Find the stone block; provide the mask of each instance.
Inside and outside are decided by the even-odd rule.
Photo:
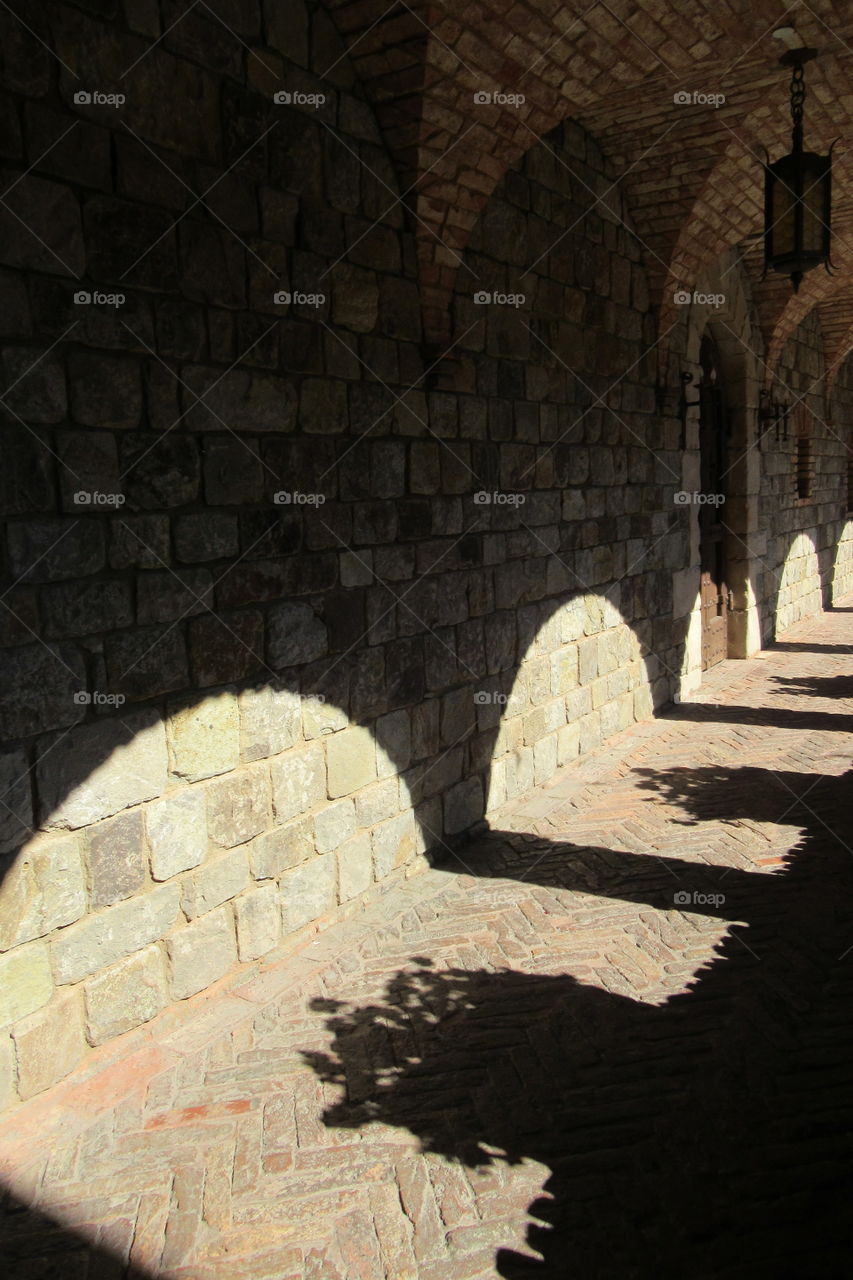
[[[97,572],[103,567],[105,561],[104,532],[101,522],[87,518],[70,525],[68,520],[53,519],[10,522],[7,535],[10,566],[15,579],[30,582],[48,582],[66,579],[78,579]]]
[[[412,717],[409,709],[400,709],[378,718],[375,725],[377,772],[379,777],[388,777],[404,771],[410,764],[412,757]]]
[[[50,829],[87,826],[131,806],[158,797],[165,789],[167,778],[167,757],[164,725],[157,712],[146,710],[80,727],[61,737],[55,744],[45,743],[41,751],[37,771],[42,823]]]
[[[11,1024],[43,1007],[50,999],[54,989],[47,946],[40,942],[31,942],[0,957],[0,1028]]]
[[[325,655],[329,649],[326,628],[309,605],[285,603],[272,607],[268,619],[268,661],[275,670],[307,663]]]
[[[205,569],[178,569],[140,573],[137,578],[137,621],[142,624],[174,622],[203,612],[213,606],[213,585],[210,573]]]
[[[108,636],[104,643],[104,655],[110,692],[116,692],[131,700],[141,700],[184,689],[189,681],[188,666],[184,635],[180,629],[170,625],[141,627]]]
[[[479,776],[465,780],[450,788],[444,798],[444,829],[447,834],[456,834],[465,830],[482,818],[484,811],[484,799],[482,783]]]
[[[0,1032],[0,1112],[17,1102],[19,1098],[17,1091],[17,1070],[14,1043],[9,1032]]]
[[[85,984],[86,1023],[90,1044],[99,1045],[151,1020],[164,1008],[168,1000],[168,989],[164,955],[160,945],[150,945],[96,975]]]
[[[284,874],[280,882],[283,930],[285,934],[291,933],[328,913],[337,904],[336,871],[336,861],[334,853],[319,857],[315,857]]]
[[[317,851],[322,854],[334,851],[346,840],[356,832],[355,803],[350,799],[344,799],[334,803],[326,804],[314,817],[315,842]]]
[[[77,837],[38,837],[26,846],[7,870],[0,886],[0,950],[4,951],[28,941],[41,937],[80,918],[86,910],[86,888],[79,845]]]
[[[2,368],[4,384],[9,389],[4,395],[4,403],[14,415],[30,424],[52,424],[63,421],[66,414],[66,397],[65,376],[62,364],[54,353],[45,355],[41,349],[33,347],[5,347],[2,353]]]
[[[396,773],[362,790],[354,797],[356,805],[357,822],[360,827],[370,827],[377,823],[397,815],[400,807],[398,778]]]
[[[346,384],[338,379],[309,378],[303,382],[301,392],[299,414],[301,425],[305,431],[314,434],[342,435],[346,434],[348,422],[348,409]]]
[[[239,762],[239,719],[237,701],[233,692],[225,691],[171,710],[168,719],[169,769],[172,775],[193,782],[225,773],[235,768]]]
[[[334,324],[361,333],[371,332],[377,324],[379,309],[379,292],[375,273],[349,264],[338,264],[332,276],[332,312]]]
[[[133,432],[119,438],[119,451],[124,491],[131,506],[146,509],[179,507],[195,501],[200,491],[201,471],[198,449],[195,439],[175,431],[154,439],[149,432]],[[163,561],[168,561],[168,540],[163,551],[151,566],[163,567]],[[154,542],[146,537],[144,546],[153,548]],[[123,517],[130,526],[131,517]]]
[[[178,930],[168,939],[167,944],[171,965],[171,994],[174,999],[187,998],[206,988],[229,972],[238,962],[232,910],[229,905],[223,905],[207,913]]]
[[[373,881],[373,862],[370,836],[368,832],[359,832],[344,843],[337,851],[339,895],[341,903],[347,901],[366,891]]]
[[[281,924],[278,887],[270,883],[252,891],[237,900],[235,904],[235,913],[239,959],[244,962],[259,958],[274,948],[279,940]]]
[[[92,908],[108,906],[137,892],[145,883],[148,861],[142,808],[138,807],[86,830],[85,839]]]
[[[79,278],[86,269],[86,257],[81,225],[80,209],[77,197],[65,184],[48,181],[29,174],[23,175],[7,170],[2,174],[3,189],[7,191],[7,209],[0,208],[0,262],[12,266],[57,275]]]
[[[102,970],[126,956],[164,937],[175,923],[180,904],[180,887],[176,884],[163,884],[81,920],[58,934],[51,944],[54,971],[58,984],[76,982]]]
[[[86,1044],[79,992],[72,991],[59,994],[42,1009],[30,1015],[14,1027],[12,1034],[16,1049],[19,1095],[25,1100],[49,1088],[67,1076],[79,1065],[86,1051]]]
[[[71,414],[75,421],[87,426],[120,429],[134,428],[139,425],[142,412],[142,384],[139,361],[134,357],[81,350],[72,351],[69,357],[69,375],[71,395]]]
[[[54,467],[50,449],[27,428],[13,423],[4,427],[4,465],[0,475],[0,514],[5,516],[38,514],[51,508],[54,502]]]
[[[259,836],[252,842],[249,852],[252,874],[256,880],[274,879],[284,871],[304,861],[314,853],[314,834],[313,821],[310,817],[296,820]]]
[[[49,639],[78,637],[129,626],[134,620],[132,597],[130,583],[104,579],[80,584],[64,583],[42,589],[41,599],[44,622],[43,634]]]
[[[262,498],[264,490],[264,479],[262,465],[253,442],[230,438],[225,440],[209,440],[204,451],[204,473],[205,495],[208,505],[231,505],[254,504]]]
[[[301,699],[297,692],[273,683],[268,683],[259,687],[246,689],[239,696],[238,701],[240,721],[240,741],[241,759],[248,761],[263,759],[281,752],[293,746],[301,737]]]
[[[328,740],[326,746],[328,776],[327,781],[329,797],[333,799],[347,795],[376,780],[376,744],[372,732],[361,726],[352,726],[331,736]]]
[[[319,742],[286,753],[271,762],[271,773],[273,792],[273,804],[276,821],[280,823],[301,815],[314,806],[326,801],[327,793],[325,753]]]
[[[222,369],[209,369],[199,366],[190,366],[184,370],[184,405],[187,425],[195,431],[227,431],[250,434],[273,432],[287,434],[295,428],[297,414],[296,390],[290,380],[249,369],[235,369],[222,375]]]
[[[265,669],[263,617],[259,611],[246,611],[212,614],[194,619],[189,625],[189,649],[194,683],[203,688],[244,680],[259,674]]]
[[[134,515],[128,514],[112,520],[110,526],[109,563],[111,568],[122,569],[134,567],[154,569],[161,568],[168,562],[170,533],[168,515]]]
[[[200,789],[190,788],[156,801],[145,807],[145,821],[150,854],[150,866],[153,879],[162,881],[199,865],[205,857],[207,846],[206,810],[204,794]]]
[[[3,798],[3,804],[0,808],[0,854],[18,849],[32,834],[33,824],[33,814],[28,755],[20,750],[0,751],[0,794]]]
[[[409,810],[375,826],[371,834],[375,879],[380,880],[398,867],[412,860],[416,851],[416,838],[414,814]]]
[[[178,288],[175,235],[172,216],[168,211],[99,195],[85,204],[84,224],[88,257],[88,270],[96,280],[114,282],[117,288],[138,287],[172,292]]]
[[[182,881],[182,908],[188,919],[193,919],[234,898],[246,888],[249,878],[248,858],[245,849],[234,849],[210,859]]]
[[[176,519],[174,532],[176,553],[179,559],[187,563],[206,562],[236,555],[239,549],[238,523],[236,516],[222,513],[203,512],[183,515]]]
[[[269,774],[264,764],[243,767],[208,784],[206,791],[209,837],[221,847],[230,848],[246,842],[266,829],[270,821],[270,785]]]

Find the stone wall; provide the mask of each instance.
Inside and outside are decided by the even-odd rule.
[[[4,685],[0,698],[4,806],[0,820],[0,1094],[10,1102],[45,1090],[92,1051],[246,966],[257,964],[450,848],[485,816],[678,694],[687,624],[672,591],[691,560],[692,511],[673,501],[683,483],[678,414],[654,401],[656,322],[629,210],[593,138],[567,121],[502,178],[482,214],[457,275],[449,354],[424,347],[413,235],[379,131],[322,6],[231,4],[226,25],[195,9],[173,26],[149,7],[129,6],[126,24],[58,4],[37,13],[32,37],[9,18],[5,145],[12,184],[0,240],[4,375]],[[75,95],[122,91],[123,105],[75,101]]]

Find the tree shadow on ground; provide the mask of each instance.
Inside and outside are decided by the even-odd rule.
[[[354,1129],[378,1121],[409,1129],[428,1150],[471,1169],[503,1169],[529,1157],[552,1171],[542,1197],[529,1207],[528,1243],[542,1261],[501,1247],[494,1266],[501,1277],[736,1277],[740,1280],[850,1276],[853,1104],[849,1058],[853,1040],[853,859],[844,841],[851,811],[850,778],[791,773],[774,789],[771,771],[714,767],[645,772],[645,786],[682,806],[690,828],[708,818],[786,823],[801,826],[804,834],[780,873],[764,873],[495,833],[464,852],[468,872],[647,904],[652,954],[663,964],[685,962],[683,936],[675,937],[661,908],[680,909],[729,921],[729,931],[687,989],[660,1006],[584,984],[567,975],[439,968],[417,956],[389,982],[382,1001],[357,1008],[319,1001],[335,1037],[332,1054],[305,1054],[320,1078],[346,1087],[346,1098],[327,1111],[326,1124]]]
[[[127,1263],[132,1237],[128,1232],[130,1222],[119,1215],[100,1224],[92,1222],[90,1238],[85,1238],[76,1230],[65,1229],[56,1219],[25,1203],[7,1189],[0,1196],[0,1252],[1,1274],[9,1280],[157,1280],[153,1272]],[[133,1188],[129,1179],[128,1196],[133,1196]]]
[[[853,675],[838,675],[825,677],[812,676],[796,677],[775,676],[771,678],[773,683],[781,687],[780,692],[797,696],[801,695],[834,699],[853,699]]]

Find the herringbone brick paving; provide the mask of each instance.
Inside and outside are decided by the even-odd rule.
[[[853,840],[849,765],[853,746],[853,611],[839,609],[793,630],[770,652],[711,671],[698,698],[635,730],[497,817],[492,830],[284,963],[217,998],[189,1028],[164,1033],[133,1061],[22,1110],[0,1151],[11,1189],[1,1227],[8,1274],[28,1280],[104,1280],[125,1275],[190,1280],[476,1280],[487,1277],[845,1277],[850,1275],[853,1001]]]

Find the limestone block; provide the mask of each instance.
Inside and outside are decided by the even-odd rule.
[[[171,994],[176,999],[186,998],[204,989],[225,975],[238,961],[233,919],[231,907],[227,903],[209,912],[172,934],[166,941],[172,969]]]
[[[375,739],[369,729],[360,726],[352,726],[332,736],[326,744],[328,779],[327,777],[328,796],[332,799],[348,795],[376,780],[377,775]]]
[[[174,923],[179,910],[180,890],[178,884],[161,884],[145,893],[124,901],[83,919],[64,930],[53,940],[51,947],[54,971],[58,983],[75,982],[101,970],[120,959],[165,936]]]
[[[278,943],[281,925],[278,888],[273,883],[247,893],[236,901],[235,910],[239,960],[244,961],[253,960],[269,952]]]
[[[287,823],[257,837],[249,846],[249,853],[252,875],[257,880],[273,879],[286,870],[304,861],[314,853],[314,832],[313,819],[308,817]]]
[[[326,655],[328,649],[328,638],[325,626],[309,605],[285,603],[272,607],[268,619],[268,656],[271,667],[277,669],[304,664]]]
[[[14,1043],[9,1032],[0,1032],[0,1112],[18,1101],[17,1084],[17,1072]]]
[[[322,854],[331,852],[336,849],[356,831],[355,805],[351,799],[343,799],[337,802],[325,805],[315,816],[314,822],[316,850]]]
[[[107,969],[85,983],[85,998],[87,1031],[90,1044],[98,1045],[150,1020],[165,1007],[168,1000],[168,989],[164,955],[160,945],[150,945]]]
[[[39,837],[24,848],[6,874],[0,886],[0,950],[6,950],[47,934],[53,929],[68,925],[81,917],[86,909],[86,890],[79,844],[76,836]]]
[[[337,849],[339,894],[341,903],[350,900],[369,888],[373,878],[373,864],[370,834],[366,832],[358,832]]]
[[[144,823],[142,809],[138,807],[88,829],[85,834],[86,855],[91,893],[91,904],[93,908],[110,905],[138,891],[145,883],[148,859],[145,843]]]
[[[249,880],[248,856],[245,849],[234,849],[209,860],[182,881],[181,907],[186,916],[191,920],[234,898],[245,889]]]
[[[235,768],[239,761],[239,718],[237,701],[232,691],[224,691],[172,710],[168,718],[169,766],[171,774],[191,782],[219,775]]]
[[[396,774],[360,791],[355,797],[357,822],[360,827],[370,827],[397,814],[400,807],[399,782]]]
[[[534,782],[537,787],[550,779],[557,769],[558,743],[557,732],[552,732],[535,743],[533,750],[534,758]]]
[[[378,881],[414,857],[416,850],[416,838],[414,813],[409,810],[375,826],[371,832],[374,870],[375,877]]]
[[[273,805],[276,822],[282,822],[300,815],[327,798],[325,754],[321,743],[315,743],[305,747],[297,748],[274,759],[270,767],[273,793]]]
[[[261,687],[244,690],[238,697],[240,721],[240,746],[242,760],[253,761],[275,755],[295,745],[301,734],[301,700],[298,692],[268,682]]]
[[[0,958],[0,1027],[13,1023],[44,1006],[50,998],[54,989],[51,973],[47,946],[39,941],[15,949]]]
[[[209,837],[218,845],[228,848],[244,843],[265,830],[270,821],[270,783],[268,770],[264,764],[246,766],[209,783],[206,789]]]
[[[86,1050],[80,998],[78,991],[60,993],[44,1007],[21,1021],[13,1028],[12,1035],[16,1049],[19,1095],[25,1100],[50,1087],[65,1077],[78,1066]]]
[[[133,805],[158,797],[165,788],[167,780],[167,758],[164,726],[158,712],[146,710],[85,725],[66,734],[49,750],[44,747],[37,768],[38,792],[41,800],[43,824],[50,829],[88,826]]]
[[[345,711],[334,703],[318,697],[309,696],[302,699],[302,724],[304,737],[309,740],[334,733],[346,727],[349,721]]]
[[[285,873],[280,882],[283,930],[286,935],[317,919],[333,908],[337,901],[336,886],[336,857],[332,854],[316,857]]]
[[[484,799],[482,782],[479,777],[473,777],[459,783],[448,791],[444,798],[444,829],[447,834],[455,834],[464,830],[479,820],[484,814]]]
[[[199,865],[204,858],[207,848],[206,806],[203,789],[188,788],[173,795],[156,800],[145,808],[145,820],[150,851],[150,866],[153,879],[161,881]]]

